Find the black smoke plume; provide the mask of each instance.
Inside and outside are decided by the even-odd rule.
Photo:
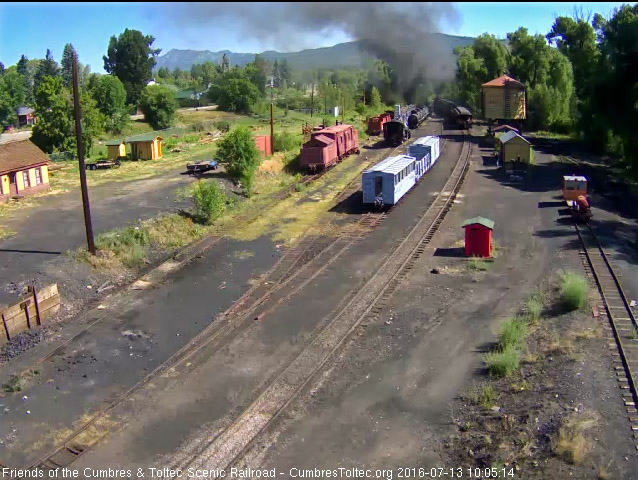
[[[186,3],[164,4],[171,19],[184,27],[193,26],[227,30],[231,25],[239,28],[242,35],[284,51],[297,51],[306,47],[309,34],[318,35],[341,31],[357,41],[365,51],[387,62],[397,75],[399,89],[407,98],[423,81],[443,81],[453,77],[455,69],[454,59],[448,47],[443,46],[431,34],[438,31],[440,23],[445,20],[452,25],[460,19],[456,9],[452,3],[384,3],[324,2],[318,3]]]

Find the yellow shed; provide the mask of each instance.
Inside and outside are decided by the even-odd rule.
[[[126,146],[124,140],[112,140],[105,142],[107,149],[107,156],[109,160],[117,160],[115,159],[126,157]]]
[[[494,120],[499,119],[510,120],[508,119],[523,120],[526,118],[526,109],[525,88],[524,84],[506,75],[501,76],[482,85],[482,94],[483,114],[484,118]]]
[[[498,141],[500,144],[500,151],[499,153],[502,163],[516,163],[533,164],[533,156],[531,144],[523,137],[515,132],[511,131],[498,137]]]
[[[49,182],[48,165],[50,161],[47,155],[28,139],[24,139],[0,144],[0,203],[7,201],[11,198],[32,195],[45,191],[50,188]]]
[[[149,134],[132,137],[125,141],[130,145],[131,157],[132,160],[151,160],[160,159],[162,156],[162,144],[161,146],[162,137],[152,133]]]

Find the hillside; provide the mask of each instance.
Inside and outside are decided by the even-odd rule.
[[[355,67],[363,65],[366,60],[373,58],[359,48],[360,41],[337,44],[331,47],[304,50],[297,52],[284,53],[275,51],[266,51],[260,54],[268,61],[280,60],[286,59],[293,70],[303,70],[311,68],[331,68],[351,66]],[[165,54],[157,58],[156,70],[163,67],[173,69],[177,67],[184,70],[190,69],[192,65],[209,61],[219,63],[224,53],[228,56],[231,65],[238,65],[242,66],[253,60],[255,53],[239,53],[226,50],[217,52],[190,50],[184,50],[172,49]],[[448,47],[449,55],[453,55],[454,47],[469,45],[473,42],[473,38],[434,33],[435,40]],[[427,40],[423,40],[425,48]]]

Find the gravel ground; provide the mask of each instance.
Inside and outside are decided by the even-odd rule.
[[[288,409],[281,421],[264,435],[245,459],[245,465],[287,472],[292,468],[393,468],[396,475],[400,467],[465,467],[491,465],[503,456],[495,455],[498,446],[508,441],[520,453],[530,439],[531,457],[508,465],[516,467],[516,478],[598,478],[602,465],[611,478],[634,478],[638,461],[606,344],[601,336],[578,341],[568,354],[548,356],[532,366],[523,366],[523,377],[531,386],[529,390],[511,395],[510,382],[503,382],[498,413],[469,410],[463,397],[473,383],[486,381],[481,355],[493,347],[500,324],[506,317],[519,310],[523,301],[560,269],[582,270],[572,227],[558,220],[558,208],[546,208],[544,202],[551,202],[559,186],[549,158],[537,153],[540,166],[533,183],[524,186],[507,184],[482,163],[476,151],[474,167],[462,190],[464,196],[444,221],[430,248],[431,257],[424,255],[380,316],[358,331],[330,369],[326,370],[312,387]],[[593,451],[583,464],[573,466],[553,456],[550,441],[567,411],[595,411],[600,421],[590,433]],[[462,220],[479,214],[496,221],[494,235],[498,257],[482,271],[472,270],[462,256]],[[552,318],[546,326],[559,325],[558,335],[575,326],[579,329],[597,326],[585,313],[568,319]],[[531,427],[539,427],[530,438],[511,437]],[[513,422],[509,433],[489,428]],[[459,430],[466,424],[474,424],[467,435]]]

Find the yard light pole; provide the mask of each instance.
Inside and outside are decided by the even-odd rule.
[[[86,176],[85,162],[84,157],[84,148],[82,134],[81,115],[81,111],[79,99],[78,76],[77,65],[77,58],[73,54],[72,67],[73,95],[74,107],[74,112],[76,127],[76,139],[80,173],[81,192],[82,196],[87,242],[88,250],[93,256],[96,253],[92,226]]]

